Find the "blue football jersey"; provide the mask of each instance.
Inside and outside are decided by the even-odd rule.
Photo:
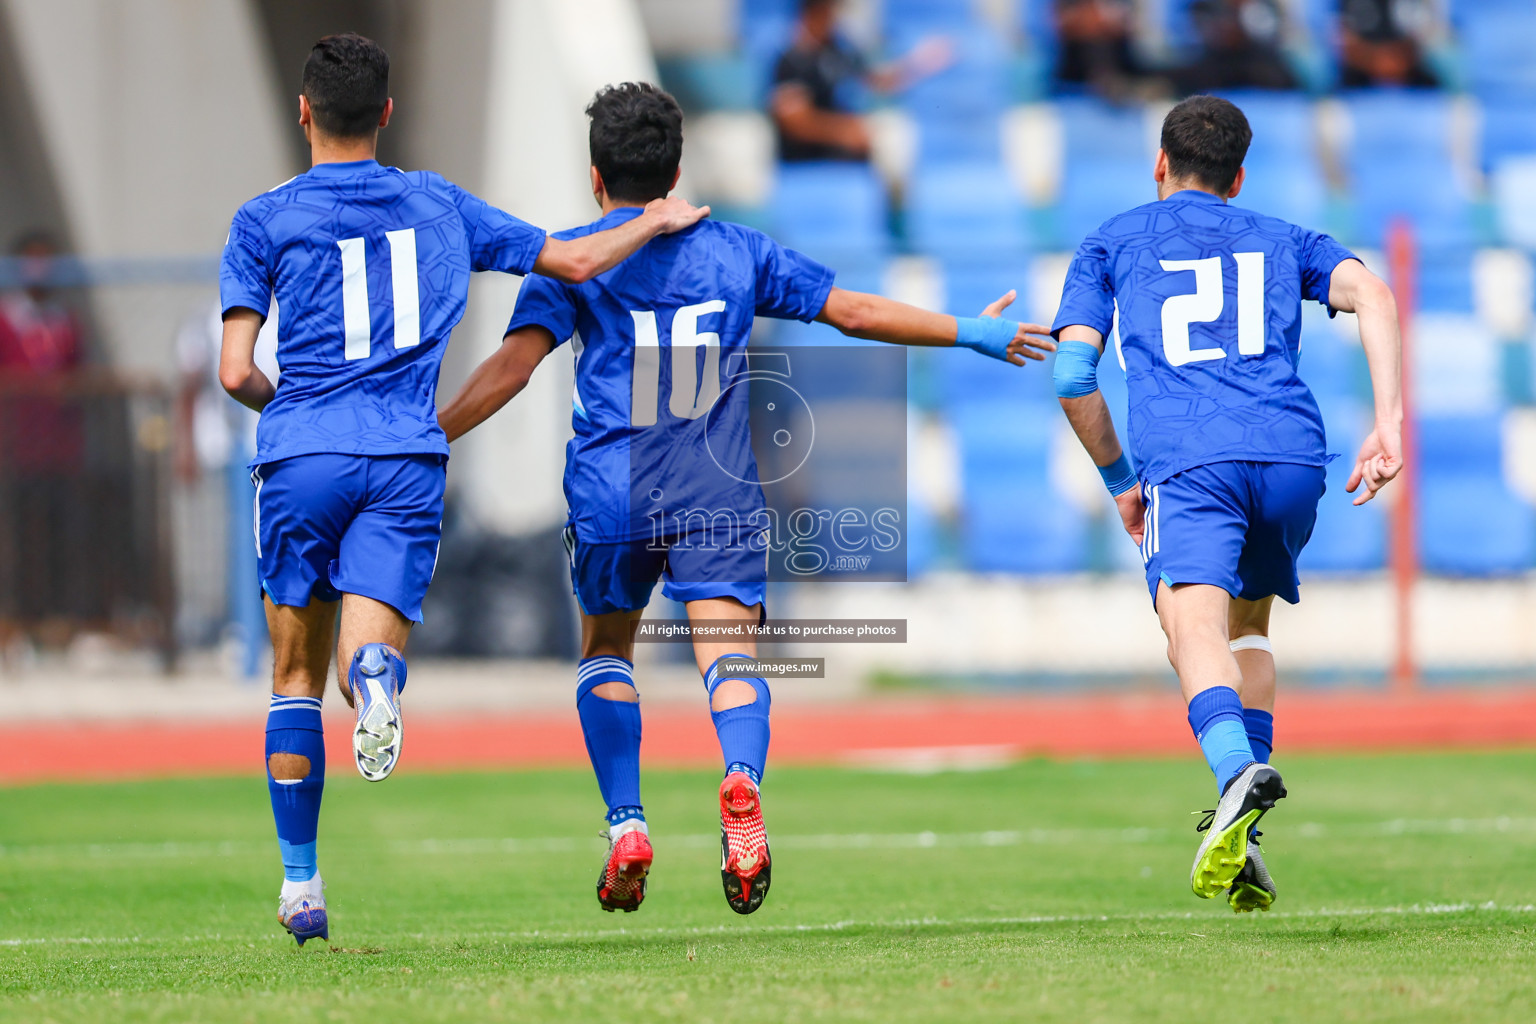
[[[243,205],[235,216],[221,258],[221,301],[224,312],[242,306],[266,315],[275,296],[279,314],[277,357],[281,372],[276,394],[260,416],[254,465],[306,454],[384,455],[449,452],[447,442],[437,423],[435,396],[444,346],[464,313],[472,270],[529,274],[544,244],[545,234],[428,171],[406,172],[369,161],[322,164]]]
[[[1316,402],[1297,372],[1303,299],[1327,303],[1332,270],[1355,256],[1329,236],[1226,203],[1214,195],[1190,189],[1111,218],[1081,244],[1070,266],[1053,332],[1074,324],[1092,327],[1108,340],[1118,304],[1121,357],[1127,373],[1129,449],[1141,480],[1152,485],[1193,467],[1227,461],[1283,462],[1322,466],[1327,460],[1324,428]]]
[[[582,542],[611,543],[673,533],[691,514],[750,527],[764,503],[751,446],[746,353],[754,316],[811,321],[821,312],[833,284],[834,272],[751,228],[707,219],[680,233],[659,237],[622,264],[582,285],[569,285],[533,274],[524,281],[508,331],[534,325],[548,329],[559,343],[572,338],[577,364],[572,439],[568,445],[564,483],[572,525]],[[638,215],[641,209],[625,206],[591,224],[556,236],[570,239],[616,226]]]

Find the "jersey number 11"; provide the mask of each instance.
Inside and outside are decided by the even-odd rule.
[[[367,282],[366,242],[363,236],[336,241],[341,252],[344,337],[344,355],[348,361],[367,359],[371,352],[371,323]],[[420,342],[420,320],[416,234],[413,228],[385,232],[390,247],[394,321],[394,349],[415,348]]]

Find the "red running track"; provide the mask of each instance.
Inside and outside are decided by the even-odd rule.
[[[1196,754],[1177,695],[1090,694],[987,697],[888,698],[847,704],[788,706],[774,712],[772,761],[777,764],[892,760],[946,750],[962,759],[967,748],[985,751],[989,757],[1122,758]],[[1536,688],[1433,692],[1404,696],[1368,691],[1283,693],[1277,712],[1278,749],[1351,752],[1435,748],[1474,748],[1536,745]],[[0,728],[0,783],[121,779],[259,772],[263,748],[262,719],[247,722],[41,723]],[[409,717],[402,771],[586,766],[586,755],[575,712],[545,712],[520,716]],[[650,765],[713,765],[720,755],[705,708],[662,706],[646,710],[643,756]],[[335,765],[350,764],[349,716],[327,717],[328,756]]]

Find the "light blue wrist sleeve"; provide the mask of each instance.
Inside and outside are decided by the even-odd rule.
[[[1086,342],[1071,340],[1059,343],[1053,370],[1053,378],[1056,395],[1061,398],[1079,398],[1091,394],[1098,389],[1096,368],[1102,352]]]
[[[1119,496],[1134,488],[1139,482],[1127,456],[1123,452],[1117,461],[1108,466],[1096,467],[1112,496]]]
[[[1019,326],[1017,322],[1003,318],[981,317],[974,318],[957,317],[957,330],[956,347],[965,347],[997,359],[1006,361],[1008,344],[1015,338]]]

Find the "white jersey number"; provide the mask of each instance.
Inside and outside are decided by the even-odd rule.
[[[367,359],[371,351],[371,326],[367,285],[365,238],[356,237],[336,241],[341,252],[345,357],[348,361]],[[391,258],[394,317],[394,347],[399,350],[414,347],[420,343],[420,320],[416,234],[414,228],[386,232]]]
[[[1162,305],[1161,318],[1164,355],[1172,366],[1181,366],[1193,362],[1226,358],[1226,351],[1220,347],[1191,348],[1190,323],[1214,322],[1221,314],[1225,305],[1221,256],[1193,260],[1160,260],[1161,267],[1167,272],[1194,271],[1196,288],[1194,293],[1170,296]],[[1263,252],[1233,253],[1237,269],[1238,351],[1240,355],[1262,356],[1265,348],[1265,257]]]
[[[673,416],[682,419],[697,419],[706,413],[720,394],[720,339],[718,333],[698,331],[698,322],[702,316],[724,312],[727,306],[723,299],[680,307],[673,316],[670,337],[672,384],[668,407]],[[631,311],[635,332],[631,425],[638,427],[652,426],[657,422],[660,399],[661,350],[656,311]],[[696,351],[704,348],[704,365],[702,375],[698,368]]]

